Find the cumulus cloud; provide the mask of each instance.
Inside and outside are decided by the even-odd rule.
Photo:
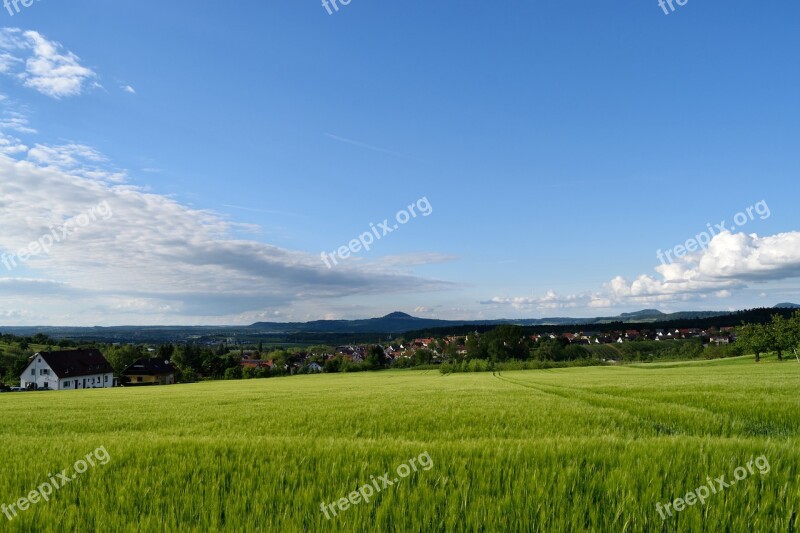
[[[49,254],[34,255],[12,272],[0,263],[0,292],[21,309],[34,298],[38,308],[49,295],[52,308],[49,323],[59,316],[69,317],[64,323],[106,323],[110,316],[117,323],[127,316],[129,322],[156,323],[163,319],[175,323],[190,323],[213,318],[216,323],[228,323],[236,317],[278,307],[285,308],[342,297],[442,290],[452,288],[449,283],[417,277],[405,272],[359,264],[346,264],[328,270],[317,255],[231,237],[236,226],[214,212],[193,209],[165,196],[151,193],[127,184],[124,173],[109,167],[109,161],[92,148],[77,144],[54,146],[37,144],[17,157],[0,154],[0,206],[5,216],[0,232],[0,251],[15,255],[70,219],[106,202],[112,214],[83,227],[75,236],[53,245]],[[73,314],[57,314],[68,306]]]
[[[33,89],[47,96],[58,99],[79,95],[89,86],[98,86],[95,72],[89,68],[81,65],[79,57],[69,51],[65,51],[60,43],[49,40],[36,31],[26,31],[16,28],[1,28],[0,33],[0,73],[10,76],[29,88]]]
[[[632,280],[619,276],[609,280],[600,291],[571,295],[558,295],[553,290],[540,297],[496,297],[480,303],[487,305],[509,306],[521,310],[572,308],[586,307],[595,308],[624,306],[634,304],[654,304],[731,297],[736,289],[744,289],[754,282],[778,281],[800,277],[800,232],[789,232],[760,238],[757,234],[733,233],[724,230],[713,238],[707,249],[686,256],[671,264],[661,265],[655,269],[658,275],[641,275]]]

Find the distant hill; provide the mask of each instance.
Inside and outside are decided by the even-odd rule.
[[[666,314],[656,309],[647,309],[641,311],[629,313],[623,313],[618,316],[621,318],[663,318]]]
[[[452,325],[464,325],[473,322],[457,322],[444,320],[420,318],[400,312],[393,312],[383,317],[377,318],[353,320],[320,320],[308,322],[279,323],[275,322],[259,322],[248,326],[260,332],[281,333],[297,333],[301,332],[310,333],[398,333],[411,330],[444,327]]]
[[[636,323],[645,323],[670,320],[704,318],[724,315],[728,312],[685,312],[669,314],[651,309],[610,317],[586,318],[559,317],[536,319],[507,319],[472,321],[455,321],[414,317],[403,312],[394,312],[379,318],[356,320],[323,320],[299,323],[258,322],[249,327],[263,333],[390,333],[396,334],[400,333],[438,328],[470,326],[493,326],[507,324],[526,326],[591,325],[617,322]]]
[[[382,317],[357,320],[327,320],[287,323],[261,322],[246,326],[127,326],[105,327],[0,327],[0,332],[26,336],[43,333],[55,339],[67,338],[81,342],[149,343],[156,344],[168,342],[193,342],[201,344],[211,344],[222,342],[233,344],[264,342],[273,345],[283,346],[369,342],[400,335],[411,337],[468,333],[476,330],[485,331],[499,325],[508,324],[523,326],[532,333],[559,332],[573,332],[577,330],[610,331],[621,329],[627,324],[646,328],[709,327],[737,326],[744,322],[761,323],[769,321],[773,314],[791,315],[800,305],[786,303],[771,307],[732,312],[693,311],[665,313],[652,308],[611,317],[581,318],[559,317],[535,319],[516,319],[467,321],[445,320],[415,317],[401,312],[394,312]]]

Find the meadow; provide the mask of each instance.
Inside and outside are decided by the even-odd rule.
[[[11,504],[101,445],[109,452],[109,464],[96,466],[11,521],[0,513],[0,529],[12,531],[571,531],[797,531],[800,502],[800,363],[743,357],[729,360],[442,375],[436,371],[394,371],[200,383],[167,387],[0,394],[0,504]],[[756,473],[663,521],[656,508],[724,474],[729,482],[735,469],[761,455],[769,461],[768,473]],[[366,484],[427,451],[433,467],[417,472],[327,520],[320,503],[337,501]]]

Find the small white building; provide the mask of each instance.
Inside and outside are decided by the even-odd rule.
[[[100,352],[93,350],[80,350],[41,352],[34,355],[20,377],[21,388],[30,388],[50,390],[73,390],[91,388],[109,388],[114,386],[114,379],[113,368]]]

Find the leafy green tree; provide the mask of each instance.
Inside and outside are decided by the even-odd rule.
[[[572,361],[582,359],[588,359],[591,355],[588,349],[583,346],[577,345],[570,345],[565,348],[565,356],[567,360]]]
[[[175,346],[171,344],[162,344],[158,350],[158,356],[160,360],[167,361],[171,359],[175,351]]]
[[[339,356],[329,358],[324,365],[324,372],[329,373],[336,373],[340,372],[342,360]]]
[[[139,359],[146,356],[144,347],[139,345],[126,345],[122,346],[111,346],[106,349],[104,355],[114,369],[115,373],[119,374],[127,367]]]
[[[796,353],[796,349],[800,343],[800,312],[795,312],[788,320],[781,315],[777,314],[772,317],[771,330],[772,338],[776,352],[779,360],[782,360],[782,355],[784,351],[791,351]]]
[[[365,365],[369,368],[375,370],[381,369],[385,366],[386,362],[384,351],[380,346],[375,345],[370,347],[365,361]]]
[[[308,348],[307,351],[313,354],[318,355],[330,354],[334,353],[334,347],[327,345],[315,345]]]
[[[452,342],[448,344],[443,352],[443,356],[445,360],[455,360],[458,356],[458,348],[455,342]]]
[[[737,342],[744,350],[755,354],[755,363],[760,362],[761,354],[767,352],[774,346],[774,342],[766,324],[744,324],[737,329]]]
[[[210,351],[204,353],[202,365],[204,375],[210,377],[218,379],[224,377],[227,370],[231,368],[241,367],[236,357],[230,355],[220,356],[215,354]]]
[[[275,367],[280,368],[282,372],[284,368],[287,364],[291,364],[291,357],[288,353],[283,350],[276,350],[270,354],[270,358],[273,360]]]
[[[36,333],[32,338],[33,344],[43,345],[47,345],[54,344],[48,336],[42,333]]]
[[[202,372],[202,353],[200,348],[196,345],[191,343],[177,347],[174,353],[172,360],[175,365],[180,369],[185,372],[191,371],[194,374],[198,374]]]
[[[533,354],[535,358],[541,361],[561,361],[566,360],[566,356],[565,347],[567,343],[566,339],[560,338],[553,339],[547,338],[541,338],[538,342]]]
[[[488,346],[483,337],[476,332],[469,335],[466,342],[467,359],[484,359],[488,358]]]
[[[224,380],[238,380],[243,378],[243,374],[242,367],[237,365],[236,367],[232,367],[225,369],[224,374]]]
[[[414,364],[419,365],[432,364],[434,355],[432,351],[427,349],[420,349],[415,352],[414,357]]]

